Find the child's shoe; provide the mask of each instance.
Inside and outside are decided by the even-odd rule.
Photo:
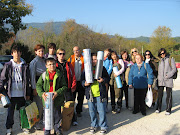
[[[12,128],[8,129],[7,130],[6,135],[11,135],[12,133]]]
[[[93,134],[97,131],[97,128],[95,127],[90,127],[90,133]]]
[[[101,134],[103,135],[107,133],[107,130],[105,129],[101,129],[100,134]]]

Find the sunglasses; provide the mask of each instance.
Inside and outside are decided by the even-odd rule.
[[[166,53],[160,53],[160,55],[164,55]]]
[[[134,51],[132,53],[136,52],[138,51]]]
[[[149,54],[144,54],[147,55],[151,55]]]
[[[65,53],[59,53],[59,55],[65,55]]]

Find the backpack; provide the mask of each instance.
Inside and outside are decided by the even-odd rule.
[[[176,67],[176,71],[172,77],[173,79],[177,79],[177,77],[178,71]],[[169,60],[169,64],[172,70],[171,59],[174,57],[170,57]]]

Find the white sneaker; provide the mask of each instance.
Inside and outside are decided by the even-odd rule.
[[[156,110],[155,113],[160,113],[160,111],[158,110]]]
[[[11,135],[12,133],[12,128],[8,129],[7,128],[7,132],[6,135]]]
[[[72,124],[73,126],[77,126],[78,124],[77,120],[76,122],[75,120]]]
[[[171,113],[170,112],[166,112],[165,115],[170,115]]]
[[[25,134],[30,134],[29,129],[24,128],[22,129]]]

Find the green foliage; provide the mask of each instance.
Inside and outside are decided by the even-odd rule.
[[[11,55],[11,50],[14,45],[16,45],[20,47],[21,49],[21,53],[22,51],[21,57],[27,62],[25,63],[30,63],[33,58],[35,57],[32,52],[32,51],[29,50],[29,47],[19,42],[17,43],[12,44],[11,48],[6,50],[6,55]]]
[[[14,32],[16,34],[19,29],[25,29],[26,27],[22,24],[22,20],[21,18],[27,15],[31,14],[32,10],[32,6],[28,4],[25,3],[25,0],[1,0],[0,3],[0,38],[0,43],[4,43],[8,41],[8,40],[13,34],[9,32]],[[7,25],[11,25],[11,27],[7,27]]]
[[[171,55],[175,60],[175,62],[180,62],[180,53],[179,55],[171,54]]]

